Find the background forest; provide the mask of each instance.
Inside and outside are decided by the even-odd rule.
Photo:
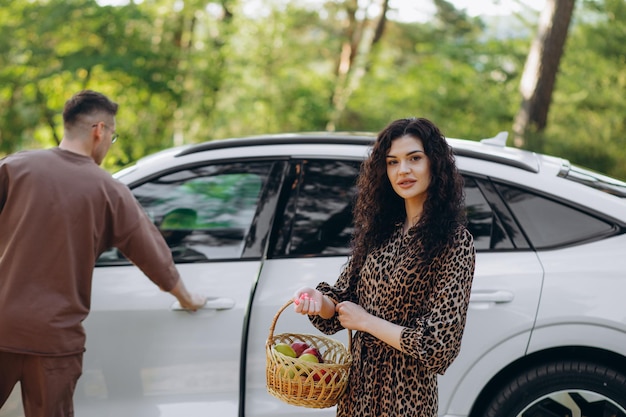
[[[443,0],[418,0],[432,6],[432,17],[423,21],[405,21],[385,1],[365,0],[306,1],[302,0],[143,0],[115,6],[102,5],[93,0],[0,0],[0,156],[24,149],[57,146],[62,136],[61,110],[65,101],[78,90],[88,88],[103,92],[121,105],[116,126],[121,138],[112,148],[103,166],[111,172],[143,156],[170,146],[244,135],[305,131],[378,131],[391,120],[414,115],[430,118],[441,126],[446,136],[478,140],[506,130],[511,133],[523,99],[519,89],[525,64],[540,25],[539,12],[529,8],[505,18],[472,16]],[[574,3],[544,126],[531,126],[514,145],[567,158],[576,163],[626,180],[626,0],[556,0]]]

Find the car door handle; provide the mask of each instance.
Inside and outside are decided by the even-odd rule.
[[[235,306],[235,302],[233,299],[224,297],[209,297],[201,309],[206,310],[226,310],[231,309]],[[177,300],[171,306],[171,310],[178,311],[185,310]]]
[[[503,290],[495,290],[493,291],[472,291],[470,299],[470,302],[479,303],[507,303],[513,301],[515,295],[511,292]]]

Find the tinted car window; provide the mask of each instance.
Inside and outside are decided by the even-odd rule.
[[[611,233],[614,229],[613,225],[598,218],[562,203],[512,186],[497,184],[498,189],[535,249],[549,248],[581,242]]]
[[[350,251],[350,239],[353,231],[352,214],[352,204],[356,195],[356,179],[361,164],[356,161],[307,160],[294,165],[288,201],[278,229],[279,238],[273,252],[274,256],[291,256],[348,255]],[[469,230],[474,235],[476,250],[511,249],[515,247],[502,226],[499,216],[492,209],[474,178],[466,177],[465,183],[466,204]]]
[[[468,224],[468,228],[474,239],[475,250],[505,249],[511,249],[514,247],[509,237],[504,231],[499,216],[492,209],[477,183],[476,180],[470,177],[465,177],[464,182],[465,202]]]
[[[349,255],[349,242],[353,231],[352,216],[352,206],[356,193],[355,181],[359,171],[360,161],[351,161],[306,160],[299,163],[295,166],[287,209],[282,221],[281,231],[282,239],[278,242],[276,255]]]
[[[267,179],[272,164],[268,162],[262,163],[239,163],[225,164],[188,169],[163,176],[134,188],[133,193],[147,213],[160,230],[171,249],[175,262],[194,262],[218,259],[239,258],[255,214],[260,194]],[[113,262],[120,256],[113,250],[102,255],[99,264]]]

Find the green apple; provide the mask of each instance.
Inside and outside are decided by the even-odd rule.
[[[299,359],[301,359],[301,360],[314,363],[319,363],[319,359],[318,358],[315,354],[308,353],[304,353],[299,356]]]
[[[323,363],[324,361],[322,356],[320,352],[314,347],[310,347],[306,349],[300,354],[311,354],[316,356],[318,360],[319,363]]]
[[[285,368],[281,369],[280,374],[282,377],[286,377],[290,379],[294,379],[296,374],[295,375],[295,371],[292,369],[283,369]]]
[[[274,346],[274,349],[278,352],[284,355],[289,357],[296,358],[297,356],[296,352],[294,350],[289,344],[283,343],[279,343]]]

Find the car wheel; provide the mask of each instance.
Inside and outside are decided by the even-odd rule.
[[[573,361],[556,361],[527,370],[505,385],[488,405],[485,417],[614,417],[626,417],[626,375],[608,367],[587,362]]]

